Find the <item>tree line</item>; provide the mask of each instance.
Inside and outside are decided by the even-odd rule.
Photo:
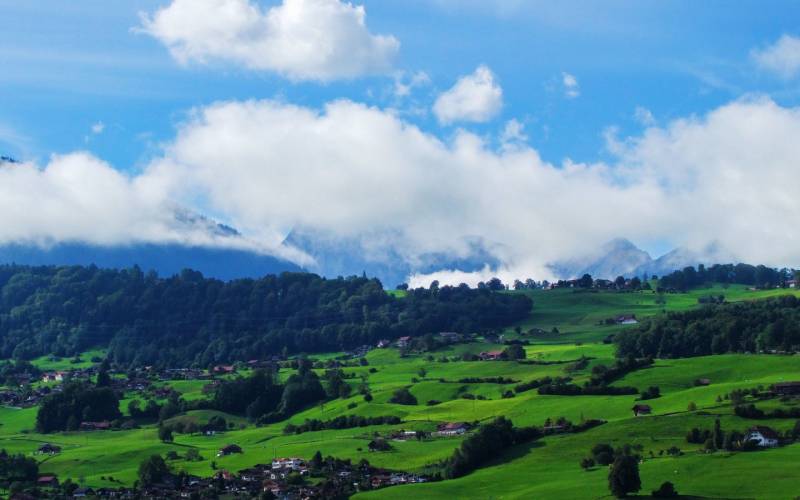
[[[794,296],[789,295],[764,300],[707,306],[700,309],[682,312],[673,312],[650,318],[635,328],[628,329],[616,335],[615,340],[618,356],[673,358],[700,356],[737,352],[795,351],[800,349],[800,301]]]
[[[478,333],[507,326],[530,313],[532,301],[523,295],[495,293],[489,288],[477,290],[464,285],[411,289],[400,299],[385,292],[379,280],[362,277],[327,279],[308,273],[291,273],[225,282],[205,277],[192,269],[164,279],[153,272],[145,273],[137,267],[119,270],[100,269],[92,266],[42,267],[0,265],[0,358],[30,359],[43,355],[72,356],[92,347],[108,346],[112,361],[123,366],[196,366],[204,368],[217,364],[305,352],[326,352],[349,349],[364,344],[374,345],[378,340],[440,332]]]
[[[710,283],[739,284],[767,288],[786,287],[788,281],[795,279],[797,273],[793,270],[783,269],[776,269],[761,265],[756,266],[740,263],[738,264],[717,264],[707,267],[701,264],[696,267],[690,266],[661,277],[659,281],[659,289],[666,290],[684,291]]]

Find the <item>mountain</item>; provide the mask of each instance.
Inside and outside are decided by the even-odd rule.
[[[570,279],[579,277],[587,273],[596,278],[614,279],[618,276],[630,277],[639,276],[664,275],[688,266],[706,265],[725,262],[736,262],[735,257],[717,244],[711,244],[699,252],[684,248],[677,248],[655,259],[625,238],[617,238],[605,244],[597,250],[584,257],[555,263],[549,267],[559,279]]]
[[[369,245],[375,241],[382,241],[382,237],[340,238],[330,238],[317,233],[296,229],[284,240],[284,245],[300,249],[314,259],[316,263],[308,266],[308,270],[330,278],[365,274],[379,279],[385,288],[392,288],[401,283],[405,283],[411,275],[416,273],[427,274],[446,269],[458,269],[468,273],[482,269],[487,265],[496,269],[500,263],[485,247],[478,239],[467,242],[466,257],[458,257],[442,253],[429,253],[416,257],[413,264],[396,250],[383,245],[379,250],[369,251]]]
[[[646,252],[640,249],[627,239],[617,238],[605,244],[594,252],[583,257],[555,263],[550,266],[557,277],[564,279],[570,279],[579,277],[586,273],[596,278],[614,279],[618,276],[630,276],[637,275],[636,270],[644,267],[653,262],[651,256]]]
[[[137,265],[145,271],[154,270],[161,276],[169,276],[179,273],[182,269],[189,268],[199,271],[205,276],[224,280],[261,277],[267,274],[278,274],[285,271],[303,271],[300,267],[292,263],[272,256],[264,255],[245,250],[181,245],[177,244],[142,244],[123,246],[101,246],[79,243],[57,245],[47,248],[30,245],[13,244],[0,246],[0,263],[28,265],[95,265],[101,268],[125,268]]]

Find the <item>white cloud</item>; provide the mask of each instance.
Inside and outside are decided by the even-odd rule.
[[[94,124],[93,124],[91,128],[91,130],[92,134],[97,135],[101,134],[104,132],[105,128],[105,124],[102,122],[98,122]]]
[[[500,136],[500,140],[502,144],[507,145],[527,141],[528,137],[524,129],[524,124],[515,119],[511,119],[506,124]]]
[[[43,169],[28,164],[0,166],[0,242],[77,240],[108,244],[141,241],[203,242],[215,245],[251,245],[269,252],[289,252],[279,244],[290,228],[299,228],[328,237],[365,241],[365,254],[378,255],[386,249],[410,263],[424,263],[426,254],[444,253],[460,259],[470,257],[478,240],[501,265],[470,276],[453,269],[435,274],[441,282],[482,280],[494,273],[505,279],[553,277],[546,264],[576,256],[620,235],[636,241],[665,240],[700,251],[713,242],[745,262],[798,266],[800,239],[790,224],[800,217],[800,200],[796,192],[800,146],[800,108],[785,108],[766,98],[731,102],[701,117],[693,117],[647,128],[641,135],[614,139],[610,164],[547,163],[528,145],[495,149],[473,134],[459,131],[451,141],[444,141],[384,110],[341,99],[319,110],[275,101],[224,102],[196,110],[157,160],[136,176],[126,176],[86,153],[53,158]],[[175,224],[176,206],[214,215],[243,231],[244,239],[218,240],[198,227]],[[429,283],[431,276],[415,276],[414,283]]]
[[[481,64],[472,74],[461,77],[453,87],[439,96],[434,105],[433,110],[439,121],[444,124],[449,124],[460,121],[469,122],[484,122],[488,121],[498,114],[503,104],[503,90],[495,81],[494,73],[486,66]]]
[[[432,82],[428,74],[423,71],[418,71],[409,76],[403,73],[400,73],[395,76],[395,80],[393,92],[394,96],[398,98],[408,97],[412,92],[416,88],[428,85]]]
[[[156,38],[168,47],[174,58],[183,64],[194,62],[205,64],[216,61],[229,62],[254,70],[275,72],[294,80],[330,81],[388,72],[401,43],[392,36],[371,34],[366,25],[366,13],[364,7],[337,0],[285,0],[279,5],[265,10],[250,0],[172,0],[171,4],[150,15],[142,14],[142,31]]]
[[[576,98],[580,96],[580,87],[577,78],[573,75],[569,73],[563,72],[562,75],[562,84],[565,97],[572,99]]]
[[[751,56],[757,65],[763,69],[774,73],[783,78],[792,78],[796,76],[800,73],[800,38],[788,35],[783,35],[776,43],[762,49],[756,49],[751,52]]]

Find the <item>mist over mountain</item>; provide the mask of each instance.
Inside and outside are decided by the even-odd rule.
[[[737,261],[732,255],[717,244],[712,244],[699,252],[684,248],[677,248],[655,259],[647,252],[639,248],[627,239],[617,238],[605,244],[596,251],[582,258],[567,260],[553,264],[549,267],[559,279],[569,279],[589,274],[596,278],[613,279],[618,276],[624,277],[662,275],[689,266]]]

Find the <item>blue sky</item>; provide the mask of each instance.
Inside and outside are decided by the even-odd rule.
[[[188,207],[240,228],[255,248],[267,249],[293,228],[305,227],[321,237],[381,241],[411,262],[430,252],[452,252],[462,259],[476,238],[495,251],[500,262],[540,272],[554,253],[576,255],[579,240],[560,233],[586,233],[591,247],[616,236],[626,236],[656,254],[678,245],[699,248],[719,242],[736,258],[788,265],[796,257],[800,242],[781,253],[760,253],[736,238],[745,231],[762,231],[764,239],[781,233],[780,225],[761,230],[746,224],[800,210],[789,193],[752,194],[748,189],[765,178],[764,166],[727,146],[742,143],[768,160],[774,179],[793,179],[792,140],[782,138],[794,125],[800,66],[800,3],[788,1],[697,2],[466,0],[364,0],[365,27],[352,26],[353,5],[333,0],[284,0],[297,6],[337,7],[344,24],[313,17],[339,34],[306,41],[303,22],[289,37],[289,49],[265,42],[251,25],[231,41],[194,17],[215,5],[233,5],[256,18],[283,7],[280,0],[133,0],[122,2],[91,0],[0,0],[4,28],[0,33],[0,152],[23,160],[42,173],[42,192],[71,191],[51,178],[82,179],[86,172],[111,168],[110,182],[129,185],[120,196],[156,213],[155,203]],[[366,174],[368,183],[395,203],[389,211],[374,210],[369,193],[332,190],[303,181],[335,171],[334,184],[360,185],[364,178],[365,144],[386,146],[374,152],[373,166],[389,154],[417,159]],[[238,196],[257,181],[271,197],[302,188],[293,198],[309,197],[298,209],[227,197],[209,179],[225,178]],[[118,233],[96,235],[67,219],[71,231],[0,232],[0,240],[85,240],[120,243]],[[679,204],[708,215],[698,229],[683,230],[682,221],[652,207]],[[299,56],[283,56],[306,42],[315,57],[331,39],[343,45],[312,68]],[[275,121],[286,115],[306,126],[296,147],[272,139],[290,131]],[[466,182],[467,172],[499,192],[477,202],[484,210],[472,214],[469,202],[481,188]],[[326,153],[334,159],[294,179],[289,162],[314,163]],[[79,208],[104,206],[91,194],[108,188],[86,185]],[[337,208],[305,217],[297,213],[322,198]],[[193,153],[201,150],[209,159],[219,152],[226,169],[216,171]],[[148,240],[164,232],[154,221],[139,221],[148,228],[136,237]],[[459,168],[440,178],[430,172],[443,160]],[[723,194],[711,190],[710,177],[734,181]],[[719,217],[740,206],[743,213],[725,227]],[[354,132],[368,122],[388,135]],[[502,228],[511,214],[521,214],[515,229]],[[588,225],[582,212],[605,206]],[[756,128],[747,129],[748,116],[763,116]],[[487,94],[458,93],[459,83]],[[566,219],[548,210],[563,202]],[[109,213],[122,213],[133,208],[121,204]],[[525,162],[535,168],[514,177]],[[176,187],[181,174],[192,188]],[[333,102],[344,103],[333,111],[322,111]],[[531,238],[521,234],[530,220]],[[415,81],[402,96],[396,90]],[[442,228],[460,228],[444,236]],[[333,151],[344,143],[351,150]],[[607,202],[620,196],[627,203]]]
[[[748,92],[771,92],[779,102],[791,105],[797,102],[796,82],[787,82],[754,71],[748,55],[753,48],[769,44],[795,28],[800,9],[797,2],[568,2],[483,2],[385,0],[364,2],[371,31],[395,35],[402,43],[396,65],[398,70],[427,72],[432,81],[428,94],[444,89],[482,63],[492,68],[504,90],[504,107],[498,121],[475,128],[481,132],[497,129],[504,119],[517,118],[526,124],[531,142],[547,160],[558,162],[567,157],[586,162],[604,158],[604,128],[616,125],[626,132],[640,126],[633,117],[636,107],[645,107],[660,121],[707,111]],[[251,72],[224,65],[178,67],[160,43],[131,29],[140,24],[138,15],[167,4],[163,1],[1,1],[4,28],[0,34],[1,145],[6,152],[25,158],[46,158],[50,153],[86,149],[120,167],[131,168],[152,155],[160,142],[173,137],[175,125],[189,108],[218,100],[280,97],[291,102],[315,106],[332,99],[344,97],[380,106],[391,105],[385,87],[391,85],[391,77],[374,77],[345,82],[295,84],[273,74]],[[576,76],[580,86],[580,97],[565,100],[559,84],[563,71]],[[413,119],[424,128],[446,134],[429,116]],[[90,133],[92,124],[105,123],[105,132],[96,136]]]

